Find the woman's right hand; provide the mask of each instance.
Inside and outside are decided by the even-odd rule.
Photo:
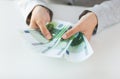
[[[52,37],[52,36],[48,30],[46,26],[46,23],[50,22],[50,17],[49,13],[47,9],[41,6],[37,6],[33,9],[31,18],[30,23],[30,27],[33,29],[40,29],[40,30],[45,37],[47,39],[51,39]]]

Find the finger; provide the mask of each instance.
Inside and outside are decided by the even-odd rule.
[[[84,34],[88,41],[90,40],[91,36],[92,35]]]
[[[32,20],[30,22],[30,28],[33,29],[38,29],[38,27],[36,23]]]
[[[64,39],[68,39],[69,38],[73,35],[79,31],[75,28],[77,27],[75,27],[71,29],[66,32],[62,37]]]
[[[90,31],[86,32],[83,32],[83,33],[87,39],[89,41],[90,41],[92,34],[92,32],[88,32]]]
[[[46,23],[49,22],[50,22],[50,15],[48,13]]]
[[[38,23],[37,21],[37,24],[40,29],[42,33],[47,39],[51,39],[52,37],[50,33],[45,25],[44,23],[43,25],[43,23],[39,21]]]

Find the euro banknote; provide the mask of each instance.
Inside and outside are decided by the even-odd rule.
[[[82,61],[88,58],[92,55],[93,51],[91,46],[86,38],[83,33],[79,32],[72,36],[68,39],[66,40],[62,39],[62,35],[67,31],[72,28],[73,25],[69,22],[62,21],[56,20],[54,21],[53,21],[47,24],[46,26],[50,32],[52,36],[52,39],[48,40],[45,38],[39,29],[34,29],[28,28],[23,30],[22,33],[22,34],[27,41],[29,41],[29,42],[40,54],[51,57],[64,58],[69,61],[76,62]]]

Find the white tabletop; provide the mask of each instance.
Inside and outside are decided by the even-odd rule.
[[[58,59],[46,57],[42,56],[35,52],[31,49],[29,47],[21,36],[18,30],[24,26],[25,28],[26,26],[26,25],[21,14],[19,10],[13,2],[9,1],[0,1],[0,79],[120,79],[120,74],[119,76],[120,70],[120,34],[120,24],[113,25],[113,26],[92,37],[91,41],[90,42],[94,50],[94,53],[92,57],[85,61],[81,63],[71,63],[66,61],[62,59]],[[73,17],[69,18],[64,20],[69,20]],[[65,17],[64,18],[62,17],[61,19],[64,19]],[[61,7],[57,7],[55,8],[59,8]]]

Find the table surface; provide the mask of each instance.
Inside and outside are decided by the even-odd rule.
[[[24,27],[22,26],[26,27],[25,21],[24,20],[20,11],[15,4],[11,1],[0,1],[0,79],[120,79],[120,74],[119,76],[120,70],[120,35],[119,37],[120,31],[120,24],[113,25],[113,26],[92,37],[91,41],[90,42],[94,50],[94,54],[87,60],[81,63],[71,63],[66,61],[62,59],[51,58],[42,56],[30,49],[24,40],[21,36],[18,30]],[[52,6],[56,11],[57,9],[55,17],[57,17],[60,19],[70,20],[71,22],[75,20],[70,17],[71,15],[69,14],[65,16],[64,15],[66,14],[58,12],[59,9],[59,11],[63,9],[64,6],[63,7],[59,5],[58,6],[54,5],[56,8]],[[72,8],[68,8],[70,10],[75,9],[73,6]],[[75,14],[74,10],[72,14]],[[66,8],[64,8],[64,9],[68,9]]]

